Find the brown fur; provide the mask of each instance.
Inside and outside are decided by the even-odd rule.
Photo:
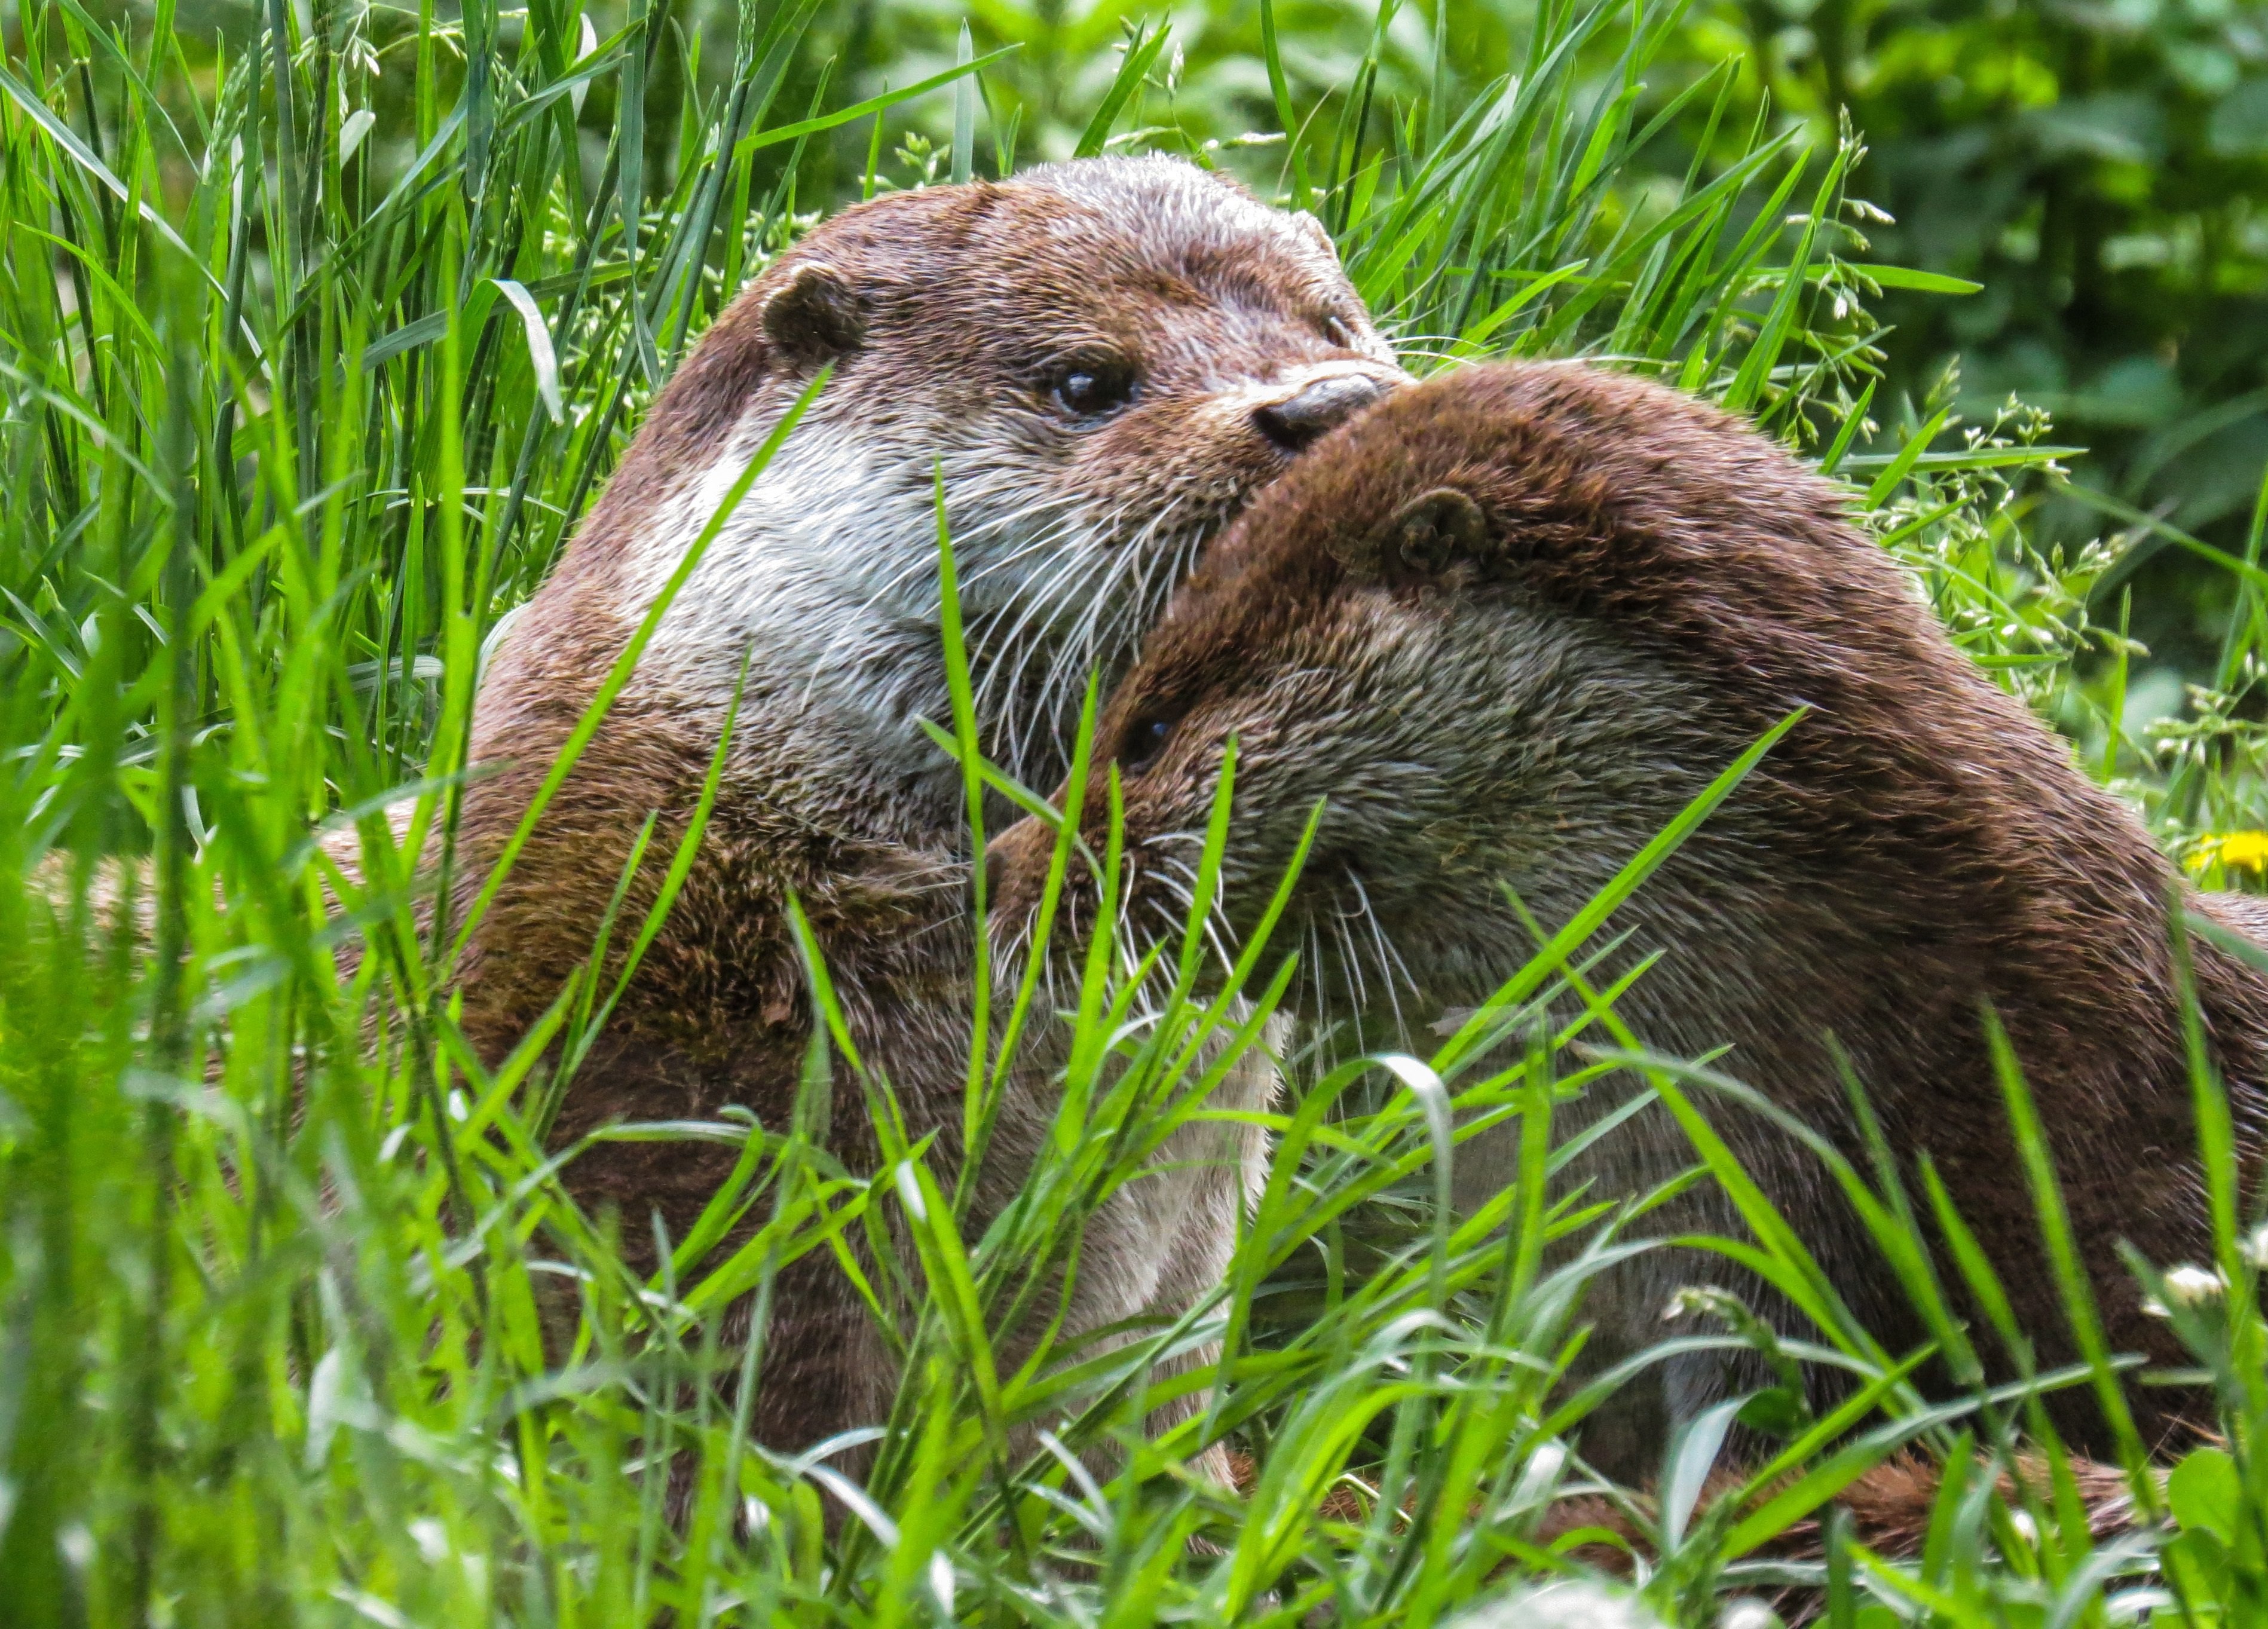
[[[1166,159],[1057,166],[1018,179],[891,195],[850,210],[806,237],[718,320],[668,387],[555,572],[501,643],[477,702],[471,757],[490,773],[467,793],[454,861],[460,917],[658,589],[730,481],[823,364],[834,379],[712,548],[480,924],[461,967],[464,1029],[490,1056],[508,1050],[585,958],[643,817],[661,814],[650,859],[628,894],[615,955],[644,915],[714,751],[745,657],[747,682],[713,821],[668,923],[564,1103],[559,1143],[612,1121],[707,1118],[736,1103],[777,1131],[786,1123],[809,1033],[804,971],[786,925],[790,895],[802,901],[860,1044],[899,1087],[916,1137],[956,1127],[968,1020],[959,771],[920,735],[914,714],[946,719],[931,483],[940,470],[956,540],[987,741],[1081,689],[1089,663],[1120,666],[1196,549],[1297,451],[1259,417],[1323,379],[1381,389],[1401,377],[1314,222],[1264,209],[1231,183]],[[824,1255],[789,1270],[777,1287],[755,1424],[760,1440],[789,1449],[882,1417],[895,1381],[881,1341]],[[731,1151],[688,1143],[612,1143],[578,1158],[565,1183],[585,1208],[619,1207],[632,1260],[651,1264],[651,1217],[681,1238],[731,1164]],[[1136,368],[1140,393],[1118,412],[1075,422],[1048,393],[1067,359],[1094,355]],[[861,1095],[846,1077],[836,1087],[831,1153],[855,1171],[876,1162]],[[1003,752],[1022,773],[1052,779],[1065,762],[1051,731],[1022,732]],[[1001,1183],[1042,1102],[1004,1122]],[[1079,549],[1094,577],[1049,577]]]
[[[2069,750],[1954,647],[1898,566],[1848,525],[1837,491],[1734,419],[1663,388],[1578,365],[1472,367],[1404,392],[1332,435],[1292,478],[1264,493],[1185,588],[1107,710],[1096,761],[1120,757],[1136,897],[1160,840],[1199,827],[1229,738],[1240,748],[1223,910],[1235,927],[1251,924],[1319,799],[1322,822],[1279,947],[1307,949],[1306,998],[1415,1026],[1484,999],[1532,954],[1533,939],[1501,891],[1509,883],[1549,930],[1566,919],[1716,774],[1794,708],[1811,711],[1614,920],[1636,954],[1667,952],[1617,1006],[1644,1043],[1689,1058],[1730,1043],[1719,1067],[1831,1135],[1864,1164],[1826,1038],[1841,1043],[1901,1155],[1927,1154],[1995,1263],[2043,1367],[2073,1355],[1984,1039],[1979,1003],[1998,1013],[2035,1093],[2113,1348],[2180,1359],[2110,1247],[2124,1237],[2160,1264],[2201,1257],[2207,1248],[2167,910],[2182,881],[2126,807],[2073,769]],[[1709,1104],[1720,1130],[1810,1244],[1859,1317],[1896,1351],[1922,1338],[1914,1315],[1813,1159],[1752,1115]],[[2228,1081],[2247,1175],[2258,1170],[2268,1065],[2268,984],[2233,956],[2192,945],[2208,1045]],[[1653,1341],[1670,1287],[1729,1264],[1658,1252],[1593,1298],[1603,1351]],[[1733,1383],[1705,1358],[1669,1364],[1659,1404],[1586,1450],[1633,1473],[1653,1462],[1668,1425]],[[1582,1170],[1607,1194],[1638,1193],[1692,1160],[1675,1129],[1653,1110],[1601,1146]],[[1029,822],[995,844],[1003,911],[1027,903],[1045,870],[1046,833]],[[1469,1201],[1509,1180],[1509,1147],[1485,1139],[1460,1150],[1457,1189]],[[1659,1226],[1742,1231],[1719,1197],[1697,1190]],[[2103,1445],[2107,1429],[2083,1395],[2064,1394],[2058,1413],[2077,1439]],[[2134,1393],[2146,1433],[2176,1427],[2179,1394]],[[1334,938],[1339,915],[1370,920]],[[1393,954],[1367,949],[1373,923]]]
[[[1833,1504],[1849,1514],[1851,1538],[1880,1557],[1911,1562],[1924,1558],[1932,1515],[1944,1483],[1940,1466],[1918,1454],[1903,1454],[1871,1469],[1836,1495]],[[1651,1552],[1647,1534],[1621,1505],[1602,1494],[1585,1493],[1557,1500],[1547,1509],[1535,1537],[1539,1545],[1560,1545],[1566,1558],[1612,1575],[1627,1576],[1632,1572],[1632,1558]],[[2071,1463],[2073,1485],[2092,1538],[2099,1542],[2131,1527],[2135,1515],[2131,1489],[2122,1471],[2080,1459]],[[2018,1457],[2014,1476],[2004,1469],[1993,1476],[1999,1499],[2013,1511],[2027,1501],[2053,1508],[2052,1475],[2044,1458],[2028,1453]],[[1824,1557],[1821,1520],[1807,1516],[1766,1542],[1758,1553],[1779,1561],[1817,1561]],[[1799,1624],[1816,1620],[1825,1604],[1815,1589],[1798,1588],[1779,1591],[1774,1604],[1786,1621]],[[1749,1479],[1736,1471],[1719,1471],[1705,1483],[1697,1508],[1705,1510]],[[1992,1462],[1979,1458],[1977,1471],[1992,1475]],[[1775,1486],[1764,1490],[1755,1503],[1781,1490]]]

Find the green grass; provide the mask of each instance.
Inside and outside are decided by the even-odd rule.
[[[1644,1220],[1620,1208],[1640,1196],[1557,1194],[1553,1107],[1603,1067],[1574,1044],[1587,1036],[1634,1050],[1610,1005],[1569,1030],[1535,1022],[1569,991],[1610,899],[1507,989],[1523,1050],[1452,1042],[1431,1060],[1297,1077],[1278,1117],[1272,1177],[1214,1297],[1172,1326],[1011,1369],[990,1338],[1019,1307],[1043,1306],[1081,1226],[1205,1101],[1274,995],[1198,981],[1202,947],[1167,946],[1167,962],[1129,969],[1101,944],[1064,1016],[1028,983],[998,991],[971,1044],[972,1117],[996,1087],[1014,1025],[1067,1025],[1071,1057],[1058,1137],[1003,1218],[968,1236],[954,1198],[890,1129],[887,1089],[838,1044],[815,1048],[799,1118],[612,1133],[725,1140],[743,1151],[705,1226],[761,1219],[748,1247],[646,1283],[625,1270],[608,1220],[574,1214],[534,1131],[551,1078],[541,1044],[486,1066],[455,1038],[447,939],[421,934],[406,856],[381,814],[451,819],[480,654],[498,618],[532,591],[634,430],[643,403],[729,293],[813,215],[844,200],[803,189],[831,129],[867,136],[850,193],[990,170],[1014,147],[974,77],[909,81],[879,104],[783,103],[813,4],[744,9],[737,33],[701,42],[733,66],[647,130],[664,12],[640,4],[586,49],[579,14],[557,4],[440,23],[429,5],[397,39],[376,97],[360,18],[273,1],[252,44],[220,55],[156,16],[100,24],[71,0],[26,6],[0,82],[0,1601],[11,1623],[1388,1622],[1420,1625],[1572,1565],[1543,1544],[1553,1500],[1592,1485],[1571,1447],[1583,1414],[1616,1383],[1564,1379],[1580,1347],[1580,1291]],[[1867,301],[1903,275],[1868,270],[1848,147],[1809,151],[1767,129],[1727,130],[1730,72],[1648,89],[1676,6],[1546,7],[1513,73],[1465,98],[1388,102],[1373,53],[1320,104],[1299,100],[1280,61],[1263,63],[1291,141],[1198,152],[1314,209],[1380,317],[1421,363],[1493,354],[1596,354],[1751,412],[1848,482],[1977,658],[2067,728],[2093,770],[2124,778],[2178,850],[2261,822],[2257,753],[2231,699],[2165,751],[2123,729],[2127,669],[2114,589],[2122,542],[2064,559],[2031,548],[2026,516],[2054,476],[2046,424],[1958,425],[1939,402],[1878,400]],[[1702,1487],[1725,1420],[1705,1419],[1668,1447],[1653,1556],[1639,1568],[1650,1604],[1669,1622],[1716,1622],[1720,1603],[1792,1580],[1822,1591],[1829,1622],[2077,1625],[2124,1621],[2161,1599],[2172,1622],[2257,1622],[2268,1587],[2261,1319],[2226,1147],[2213,1145],[2228,1297],[2179,1316],[2225,1404],[2227,1453],[2184,1463],[2170,1493],[2177,1527],[2095,1545],[2059,1480],[2009,1501],[1987,1478],[1950,1477],[1919,1561],[1867,1554],[1830,1522],[1822,1560],[1764,1559],[1775,1537],[1902,1444],[2008,1456],[2036,1416],[2020,1387],[1994,1391],[1963,1330],[1935,1319],[1975,1397],[1929,1406],[1825,1294],[1818,1273],[1705,1127],[1714,1093],[1734,1088],[1647,1061],[1693,1133],[1703,1176],[1739,1195],[1768,1277],[1816,1309],[1774,1359],[1855,1371],[1851,1409],[1791,1429],[1784,1454],[1737,1489]],[[760,1372],[761,1349],[722,1343],[720,1308],[858,1227],[875,1243],[908,1377],[855,1516],[831,1535],[820,1519],[825,1474],[747,1443],[702,1374]],[[1170,48],[1143,31],[1075,122],[1099,150],[1117,132],[1173,145]],[[1450,1139],[1507,1118],[1521,1126],[1521,1180],[1482,1215],[1453,1219],[1438,1202]],[[843,1173],[801,1133],[821,1094],[863,1090],[893,1164],[880,1179]],[[1910,1285],[1929,1198],[1837,1165]],[[1138,1429],[1175,1354],[1219,1343],[1198,1417],[1154,1442]],[[2221,689],[2234,693],[2259,659],[2259,525],[2235,586]],[[1204,1484],[1187,1467],[1209,1441],[1253,1456],[1248,1493]],[[359,825],[367,889],[344,885],[313,840]],[[895,122],[938,101],[968,137],[949,153]],[[611,98],[602,159],[578,147],[578,90]],[[666,1519],[662,1478],[674,1452],[692,1466],[689,1515]],[[539,1308],[570,1299],[572,1338],[546,1346]],[[1663,151],[1703,153],[1680,183],[1647,166]],[[1123,1470],[1107,1480],[1079,1457],[1115,1440]],[[1019,1463],[1018,1426],[1045,1426],[1043,1449]],[[1723,1307],[1732,1342],[1768,1338]]]

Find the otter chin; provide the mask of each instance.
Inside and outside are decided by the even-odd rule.
[[[1705,1056],[1870,1167],[1841,1080],[1840,1049],[1902,1159],[1926,1155],[1993,1264],[2043,1370],[2074,1353],[2006,1117],[1983,1010],[1995,1014],[2033,1090],[2113,1349],[2183,1360],[2111,1246],[2124,1238],[2158,1264],[2210,1258],[2170,915],[2184,900],[2235,926],[2259,919],[2249,904],[2191,894],[2128,808],[2074,769],[2071,750],[1955,648],[1904,570],[1850,524],[1837,490],[1744,424],[1668,389],[1575,365],[1473,366],[1410,387],[1327,438],[1295,473],[1262,494],[1199,567],[1107,706],[1095,751],[1122,776],[1130,913],[1176,888],[1175,861],[1201,831],[1229,742],[1237,753],[1220,911],[1241,932],[1258,918],[1319,804],[1314,841],[1275,943],[1303,956],[1291,1001],[1409,1031],[1485,999],[1535,953],[1534,927],[1559,928],[1722,770],[1793,712],[1802,716],[1609,924],[1628,940],[1602,979],[1659,952],[1616,1006],[1642,1043],[1670,1056]],[[1897,1353],[1926,1338],[1917,1316],[1816,1159],[1756,1114],[1705,1095],[1705,1107],[1865,1325]],[[2248,1183],[2258,1172],[2268,1111],[2268,982],[2202,936],[2190,945],[2207,1046],[2228,1086]],[[1673,1421],[1739,1387],[1738,1373],[1708,1353],[1675,1359],[1592,1426],[1585,1449],[1624,1476],[1652,1469]],[[1653,1344],[1675,1285],[1729,1279],[1727,1261],[1662,1249],[1595,1285],[1587,1308],[1604,1358]],[[1606,1136],[1568,1176],[1605,1196],[1639,1195],[1696,1159],[1659,1107]],[[1043,886],[1049,834],[1029,821],[994,845],[999,911],[1018,916]],[[1513,1147],[1486,1134],[1458,1152],[1456,1189],[1471,1205],[1513,1180]],[[1694,1189],[1648,1224],[1662,1233],[1745,1230],[1714,1187]],[[2090,1397],[2058,1394],[2058,1426],[2100,1449],[2110,1436]],[[2133,1397],[2146,1434],[2174,1431],[2195,1397],[2146,1389]],[[1612,1087],[1593,1087],[1576,1114],[1593,1120],[1616,1105]],[[1986,1321],[1971,1319],[1986,1366],[2007,1369]]]
[[[988,182],[894,194],[849,210],[799,240],[717,321],[667,387],[555,571],[501,638],[479,693],[453,872],[460,921],[585,710],[679,563],[771,432],[824,368],[831,378],[713,541],[578,763],[534,829],[458,963],[465,1034],[490,1057],[509,1051],[591,955],[603,922],[643,919],[731,718],[715,809],[672,912],[563,1098],[555,1144],[610,1122],[703,1120],[736,1104],[772,1131],[787,1124],[811,1030],[804,971],[788,920],[791,896],[802,903],[862,1050],[896,1083],[913,1136],[939,1131],[939,1160],[953,1161],[968,1028],[961,773],[918,725],[951,716],[941,637],[939,501],[955,552],[981,734],[993,757],[1043,785],[1065,772],[1065,732],[1092,671],[1118,671],[1207,541],[1325,432],[1404,380],[1315,220],[1268,208],[1233,182],[1174,159],[1080,160]],[[896,1375],[849,1281],[821,1250],[777,1282],[754,1420],[761,1441],[791,1449],[883,1418]],[[733,1164],[732,1151],[685,1142],[607,1142],[565,1168],[567,1190],[586,1209],[619,1208],[629,1260],[651,1266],[654,1218],[681,1240]],[[828,1153],[855,1172],[877,1158],[858,1093],[837,1089]],[[659,816],[647,861],[614,898],[646,816]],[[1174,1264],[1189,1244],[1161,1239],[1165,1282],[1204,1281]]]

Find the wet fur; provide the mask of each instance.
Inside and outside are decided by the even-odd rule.
[[[1903,570],[1849,524],[1837,490],[1739,422],[1665,388],[1576,365],[1473,367],[1407,390],[1333,434],[1293,476],[1263,495],[1186,586],[1108,708],[1097,761],[1167,731],[1164,748],[1123,778],[1129,847],[1141,858],[1200,826],[1230,737],[1239,751],[1223,911],[1236,928],[1253,921],[1318,800],[1325,808],[1282,947],[1307,950],[1307,999],[1410,1028],[1483,999],[1535,948],[1505,884],[1550,929],[1564,922],[1723,768],[1794,708],[1810,711],[1615,919],[1630,956],[1666,952],[1617,1006],[1644,1043],[1687,1058],[1730,1043],[1719,1065],[1863,1156],[1827,1043],[1846,1049],[1896,1150],[1927,1154],[1995,1262],[2043,1367],[2073,1355],[1989,1060],[1978,1005],[1998,1013],[2036,1096],[2112,1345],[2170,1362],[2181,1356],[2110,1247],[2124,1237],[2161,1264],[2207,1252],[2167,902],[2191,896],[2128,809],[2073,768],[2069,749],[1954,647]],[[1921,1340],[1915,1316],[1815,1162],[1749,1113],[1712,1103],[1717,1125],[1802,1234],[1860,1318],[1896,1353]],[[2208,1045],[2228,1081],[2249,1184],[2268,1124],[2268,984],[2234,956],[2192,943]],[[1734,1386],[1726,1364],[1703,1356],[1674,1362],[1650,1404],[1633,1397],[1586,1446],[1627,1475],[1653,1468],[1669,1424]],[[1604,1353],[1652,1344],[1671,1286],[1697,1278],[1734,1283],[1723,1260],[1655,1253],[1592,1295]],[[1607,1141],[1584,1172],[1603,1194],[1637,1193],[1695,1158],[1668,1116],[1653,1109]],[[1043,875],[1045,832],[1027,825],[995,844],[1004,910]],[[1445,548],[1436,525],[1410,541],[1410,509],[1447,490],[1476,505],[1485,525]],[[1511,1179],[1512,1146],[1485,1139],[1460,1151],[1458,1188],[1469,1202]],[[1698,1189],[1653,1228],[1742,1230],[1721,1198]],[[2147,1389],[2132,1395],[2147,1434],[2174,1430],[2186,1400]],[[2109,1434],[2089,1401],[2066,1393],[2058,1424],[2099,1448]],[[2207,896],[2203,906],[2246,928],[2255,908]]]

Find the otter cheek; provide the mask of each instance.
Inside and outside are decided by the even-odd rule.
[[[1198,398],[1189,404],[1173,438],[1188,464],[1210,468],[1225,520],[1254,493],[1287,471],[1299,455],[1296,448],[1264,431],[1260,416],[1283,394],[1279,389],[1243,385]]]
[[[1175,552],[1192,535],[1207,536],[1232,517],[1249,491],[1280,471],[1284,464],[1247,425],[1249,407],[1211,396],[1169,395],[1160,390],[1108,424],[1079,436],[1067,480],[1094,516],[1101,542]]]

